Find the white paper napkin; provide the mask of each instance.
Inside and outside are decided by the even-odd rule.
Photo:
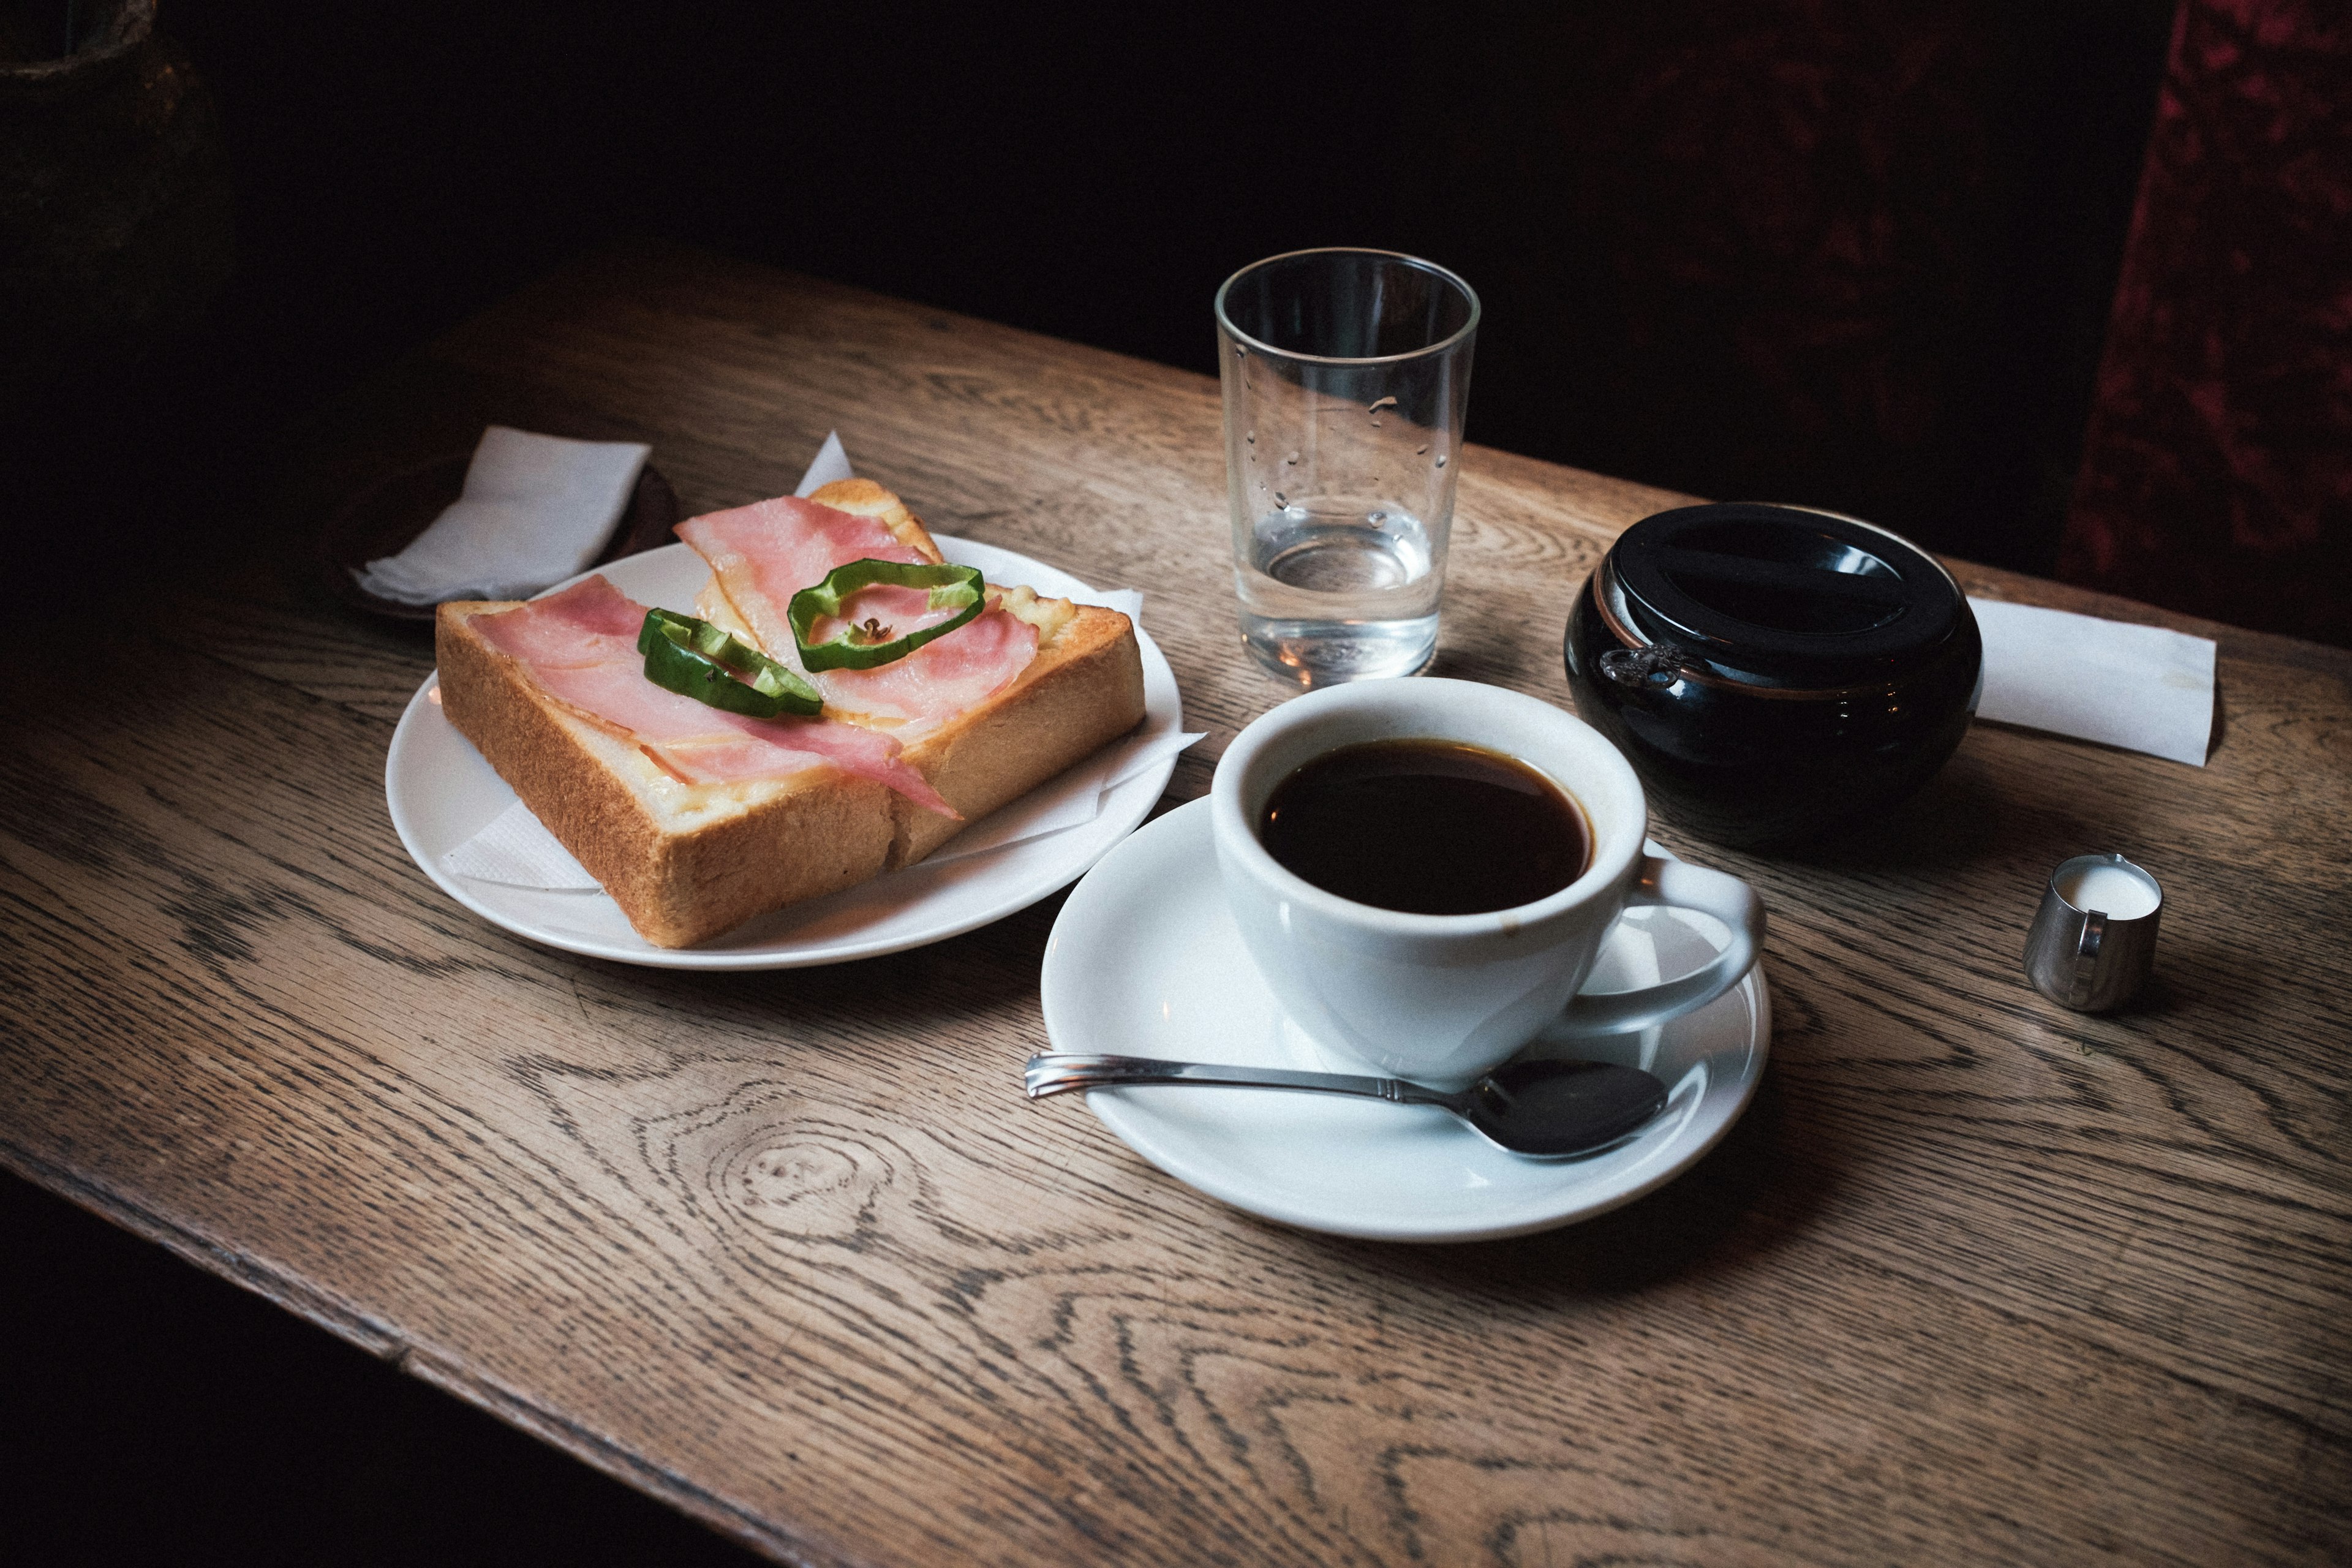
[[[1108,792],[1202,739],[1206,732],[1184,732],[1149,714],[1140,729],[957,835],[922,863],[934,864],[985,853],[1091,822],[1099,816]],[[597,893],[599,885],[519,799],[466,842],[444,855],[442,864],[450,873],[467,879],[546,890]],[[803,496],[853,473],[836,433],[830,435],[794,493]],[[1084,596],[1078,601],[1111,606],[1140,626],[1143,595],[1123,588]]]
[[[601,887],[519,798],[468,840],[444,855],[441,865],[452,874],[476,880],[548,890],[597,892]]]
[[[805,498],[825,485],[852,478],[854,471],[836,431],[830,432],[793,492],[795,497]]]
[[[580,441],[492,426],[486,429],[469,465],[460,497],[399,554],[373,561],[352,575],[371,594],[407,605],[428,605],[454,598],[520,599],[585,569],[604,548],[626,503],[650,449],[643,444]]]
[[[2214,701],[2215,643],[2172,630],[1987,599],[1970,598],[1984,644],[1983,685],[1976,717],[2094,741],[2201,767],[2210,738]]]

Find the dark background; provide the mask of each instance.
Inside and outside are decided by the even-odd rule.
[[[1208,373],[1211,295],[1235,267],[1285,248],[1360,243],[1423,253],[1466,276],[1486,300],[1469,430],[1474,440],[1709,496],[1802,500],[1870,516],[1942,551],[2036,572],[2054,562],[2173,16],[2170,0],[1673,0],[1489,17],[1453,8],[1100,7],[1082,16],[827,5],[181,3],[163,19],[216,100],[236,191],[238,268],[206,326],[122,378],[64,392],[10,433],[5,514],[12,549],[67,572],[171,571],[233,542],[283,423],[580,247],[625,233],[667,236]],[[56,1200],[0,1178],[7,1485],[0,1535],[45,1544],[38,1562],[227,1554],[259,1562],[684,1561],[730,1549],[613,1484]]]
[[[1802,500],[1872,517],[1944,552],[2043,573],[2054,559],[2171,20],[2171,0],[1666,0],[1635,8],[1575,4],[1491,17],[1434,8],[1103,10],[1079,24],[1041,14],[694,0],[673,5],[189,4],[166,4],[163,27],[194,59],[219,103],[236,189],[239,268],[208,342],[47,441],[71,478],[50,507],[151,530],[168,493],[180,537],[258,460],[276,424],[582,247],[621,232],[655,232],[1185,367],[1212,371],[1209,298],[1234,268],[1274,251],[1334,242],[1423,253],[1469,278],[1486,304],[1469,421],[1473,439],[1706,496]]]

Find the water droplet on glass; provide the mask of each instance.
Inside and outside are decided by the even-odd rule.
[[[1416,448],[1416,455],[1425,455],[1429,449],[1425,443]]]
[[[1245,440],[1250,444],[1254,445],[1255,440],[1255,431],[1252,430],[1245,433]]]
[[[1236,358],[1246,358],[1246,346],[1235,344],[1234,350]]]
[[[1286,465],[1295,465],[1299,461],[1300,454],[1297,450],[1293,450],[1285,459]]]
[[[1446,466],[1447,457],[1440,454],[1435,459],[1435,467],[1441,468]]]
[[[1368,412],[1374,413],[1384,407],[1392,407],[1398,405],[1398,398],[1393,395],[1388,395],[1378,400],[1369,406]]]
[[[1385,511],[1377,510],[1369,514],[1368,521],[1375,524],[1381,523],[1386,521],[1387,515]]]
[[[1274,496],[1277,505],[1286,509],[1288,505],[1286,495],[1282,492],[1276,491]]]

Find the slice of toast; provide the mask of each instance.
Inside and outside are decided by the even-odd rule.
[[[1039,629],[1038,654],[1013,684],[908,744],[901,756],[964,816],[961,822],[928,810],[878,783],[821,766],[786,776],[725,784],[685,784],[629,741],[552,704],[520,664],[485,641],[471,621],[515,606],[511,602],[455,602],[440,606],[436,628],[444,712],[612,897],[642,936],[662,947],[704,942],[759,913],[832,891],[920,859],[959,831],[1130,730],[1143,714],[1142,671],[1133,626],[1122,614],[1012,590],[1005,607]],[[939,552],[921,524],[893,494],[869,480],[851,480],[820,489],[812,500],[882,519],[895,535],[936,561]],[[741,635],[741,618],[704,595]]]

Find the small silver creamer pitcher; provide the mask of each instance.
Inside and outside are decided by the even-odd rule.
[[[2123,1005],[2140,990],[2150,973],[2163,904],[2163,891],[2153,875],[2117,853],[2075,857],[2062,863],[2050,876],[2026,945],[2025,970],[2035,987],[2051,999],[2075,1011],[2104,1012]]]

